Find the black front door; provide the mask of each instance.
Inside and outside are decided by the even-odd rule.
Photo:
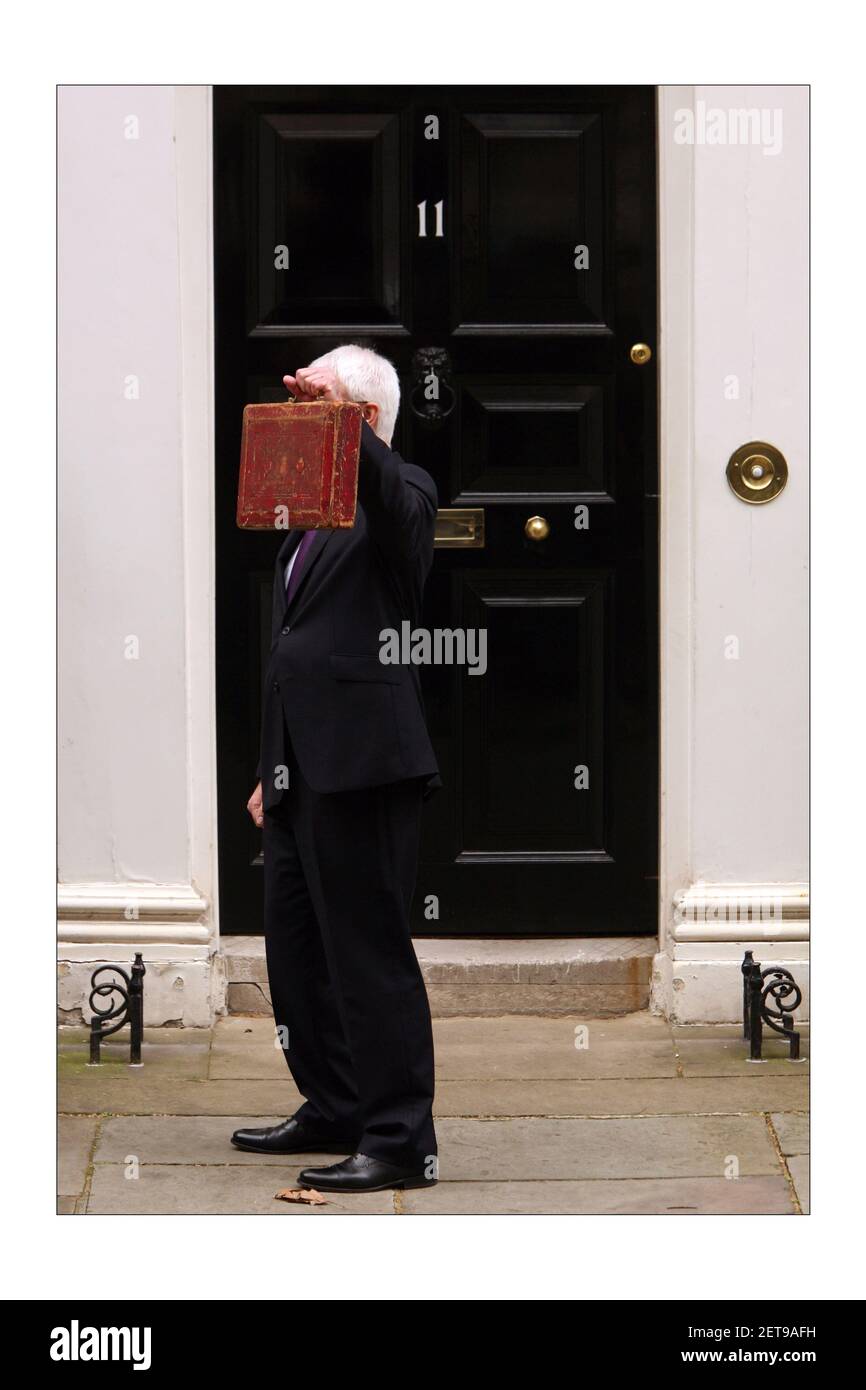
[[[281,537],[239,532],[234,525],[241,412],[246,402],[285,399],[281,376],[344,341],[373,347],[395,363],[402,381],[402,404],[393,447],[435,476],[440,498],[439,542],[427,594],[426,627],[486,633],[486,671],[450,664],[431,665],[422,672],[428,717],[445,785],[428,805],[414,916],[417,934],[572,935],[652,932],[656,925],[657,825],[657,525],[654,90],[649,88],[225,88],[215,90],[217,383],[217,661],[221,926],[226,933],[261,930],[260,840],[242,810],[254,782],[263,655],[268,649],[273,560]],[[647,362],[631,350],[641,342],[654,351]]]

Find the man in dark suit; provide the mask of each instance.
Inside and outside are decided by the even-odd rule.
[[[289,1068],[305,1102],[292,1118],[272,1128],[237,1130],[234,1145],[259,1152],[346,1154],[345,1161],[301,1171],[302,1185],[348,1192],[428,1185],[436,1181],[436,1143],[432,1117],[434,1074],[432,1031],[425,987],[409,933],[409,909],[415,885],[422,798],[438,783],[436,762],[426,729],[417,667],[380,662],[381,630],[419,623],[424,584],[432,562],[437,493],[429,474],[403,461],[389,446],[400,398],[394,366],[368,349],[345,345],[283,380],[297,399],[359,400],[364,406],[355,527],[349,530],[289,533],[277,556],[270,658],[265,681],[260,779],[247,808],[263,830],[266,953],[275,1020]]]

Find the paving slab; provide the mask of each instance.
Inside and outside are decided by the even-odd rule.
[[[60,1115],[58,1123],[58,1171],[57,1186],[59,1195],[75,1197],[83,1191],[97,1125],[96,1118],[71,1115]]]
[[[761,1116],[694,1116],[688,1115],[617,1119],[516,1119],[500,1120],[442,1119],[437,1126],[443,1177],[452,1180],[698,1176],[723,1176],[726,1159],[735,1154],[742,1174],[778,1173],[780,1164]],[[230,1144],[231,1131],[250,1122],[248,1117],[133,1116],[105,1119],[94,1156],[95,1163],[123,1166],[132,1155],[141,1164],[224,1164],[285,1168],[304,1165],[308,1156],[262,1155],[237,1150]],[[262,1124],[274,1123],[277,1117],[263,1117]]]
[[[775,1110],[804,1111],[808,1106],[808,1077],[800,1075],[776,1077],[671,1078],[571,1080],[439,1080],[433,1112],[438,1116],[581,1115],[610,1115],[686,1113],[750,1113]],[[108,1084],[72,1081],[61,1085],[60,1111],[70,1114],[158,1114],[235,1116],[247,1110],[259,1124],[262,1116],[279,1115],[282,1120],[297,1110],[303,1100],[286,1072],[285,1078],[271,1081],[227,1080],[184,1083],[152,1076],[138,1081],[132,1088],[123,1077]]]
[[[689,1040],[718,1038],[743,1040],[741,1023],[710,1024],[693,1024],[671,1023],[672,1035],[677,1039],[681,1038]],[[801,1035],[801,1041],[809,1038],[809,1023],[797,1022],[796,1026]],[[764,1031],[765,1042],[768,1040],[768,1029]],[[775,1042],[775,1037],[770,1033],[769,1041]]]
[[[455,1043],[436,1052],[436,1069],[438,1081],[461,1080],[621,1079],[652,1077],[675,1077],[677,1073],[676,1059],[669,1041],[649,1041],[637,1047],[633,1043],[613,1042],[580,1052],[567,1037],[539,1044],[528,1043],[520,1046],[498,1045],[494,1042],[460,1045]]]
[[[143,1166],[137,1179],[127,1179],[119,1165],[100,1165],[95,1171],[87,1205],[87,1214],[215,1214],[219,1215],[248,1214],[319,1217],[327,1215],[393,1215],[395,1210],[393,1192],[360,1194],[350,1200],[346,1197],[329,1197],[327,1206],[313,1207],[275,1200],[275,1193],[282,1187],[293,1186],[298,1170],[281,1172],[272,1168],[260,1172],[242,1165],[211,1166]]]
[[[204,1078],[208,1073],[209,1039],[192,1043],[142,1043],[142,1065],[133,1067],[129,1064],[129,1045],[103,1043],[101,1050],[101,1062],[97,1065],[89,1065],[89,1049],[82,1044],[70,1043],[61,1044],[58,1054],[58,1073],[61,1078],[76,1076],[103,1077],[107,1078],[157,1070],[161,1076],[173,1076],[179,1079]]]
[[[771,1117],[779,1142],[782,1153],[786,1155],[807,1155],[810,1150],[810,1134],[809,1115],[805,1113],[780,1113],[772,1112]]]
[[[251,1125],[271,1125],[286,1117],[272,1116],[251,1119],[247,1116],[218,1117],[156,1116],[125,1116],[106,1119],[103,1123],[94,1157],[95,1164],[122,1164],[131,1154],[142,1164],[233,1164],[243,1166],[275,1166],[282,1169],[303,1167],[312,1158],[323,1158],[326,1163],[336,1162],[336,1158],[318,1154],[302,1155],[263,1155],[236,1149],[229,1140],[233,1130]]]
[[[544,1041],[552,1035],[573,1034],[573,1027],[585,1023],[597,1030],[598,1036],[612,1040],[620,1040],[638,1037],[672,1037],[672,1026],[660,1016],[642,1010],[616,1018],[596,1020],[588,1019],[578,1012],[565,1019],[529,1016],[504,1015],[493,1018],[469,1017],[433,1019],[434,1036],[440,1045],[450,1042],[492,1037],[499,1039],[525,1039],[529,1041]],[[242,1039],[272,1042],[274,1034],[273,1020],[252,1017],[226,1016],[217,1020],[213,1032],[214,1048],[226,1041],[237,1042]]]
[[[146,1026],[143,1030],[143,1042],[163,1045],[168,1044],[174,1046],[188,1045],[208,1047],[212,1031],[211,1027],[197,1028],[186,1028],[178,1026],[164,1025],[166,1026]],[[82,1025],[64,1025],[58,1025],[58,1042],[61,1047],[65,1045],[89,1047],[89,1028]],[[112,1038],[102,1048],[123,1049],[123,1045]],[[128,1056],[129,1036],[128,1031],[123,1031],[115,1037],[126,1038],[126,1051]]]
[[[676,1057],[667,1024],[643,1013],[619,1019],[594,1021],[572,1015],[566,1018],[440,1019],[434,1028],[437,1076],[440,1081],[474,1079],[565,1079],[662,1076],[671,1078],[677,1074]]]
[[[213,1029],[212,1046],[217,1048],[221,1045],[235,1044],[244,1040],[272,1045],[275,1034],[275,1027],[273,1017],[265,1018],[229,1015],[217,1019]]]
[[[435,1046],[437,1080],[510,1078],[515,1079],[675,1076],[678,1068],[670,1039],[642,1041],[638,1047],[631,1041],[608,1041],[591,1037],[589,1048],[576,1049],[573,1029],[568,1027],[543,1039],[518,1041],[501,1037],[441,1041]],[[260,1079],[288,1077],[288,1069],[282,1053],[267,1045],[221,1045],[213,1050],[210,1068],[210,1079]]]
[[[801,1048],[803,1059],[794,1063],[788,1059],[786,1046],[783,1041],[764,1043],[764,1061],[752,1062],[748,1056],[748,1043],[738,1037],[678,1037],[673,1040],[677,1057],[686,1076],[718,1076],[736,1074],[747,1075],[751,1072],[763,1071],[771,1075],[782,1075],[796,1071],[808,1072],[808,1042],[804,1040]]]
[[[284,1078],[267,1081],[246,1080],[181,1082],[152,1073],[111,1079],[97,1082],[89,1078],[76,1078],[61,1082],[59,1089],[59,1108],[61,1112],[73,1114],[136,1114],[237,1115],[240,1111],[263,1116],[280,1113],[281,1120],[293,1114],[303,1101],[286,1069]]]
[[[433,1190],[409,1190],[400,1197],[405,1215],[480,1214],[775,1214],[793,1215],[795,1211],[787,1181],[779,1175],[742,1177],[735,1181],[722,1178],[632,1179],[621,1180],[520,1182],[440,1182]]]
[[[669,1027],[665,1021],[640,1012],[611,1020],[591,1020],[572,1014],[564,1018],[520,1017],[437,1019],[433,1023],[438,1080],[494,1078],[546,1078],[676,1076],[677,1066]],[[278,1078],[286,1072],[285,1058],[275,1044],[273,1025],[268,1020],[231,1018],[220,1021],[215,1029],[209,1074],[212,1079]]]
[[[791,1156],[787,1161],[787,1165],[792,1178],[803,1213],[808,1215],[810,1211],[810,1160],[807,1155]]]
[[[779,1108],[795,1111],[808,1108],[808,1079],[804,1076],[783,1077],[659,1078],[631,1079],[438,1081],[433,1114],[440,1116],[547,1116],[684,1114],[757,1113]]]
[[[779,1160],[762,1116],[695,1116],[687,1115],[617,1119],[518,1119],[496,1120],[444,1119],[437,1124],[441,1176],[450,1181],[687,1177],[725,1177],[726,1162],[735,1155],[741,1176],[780,1173]]]
[[[671,1025],[664,1019],[647,1011],[639,1011],[612,1019],[588,1019],[578,1012],[564,1018],[506,1015],[491,1019],[482,1017],[467,1017],[433,1020],[434,1036],[440,1046],[453,1042],[482,1041],[492,1038],[502,1041],[546,1042],[552,1037],[569,1037],[573,1043],[575,1027],[586,1025],[590,1030],[590,1046],[594,1040],[621,1041],[636,1039],[668,1039],[672,1037]]]
[[[57,1215],[76,1214],[76,1197],[69,1195],[58,1195],[56,1209]]]
[[[274,1030],[271,1026],[269,1038],[254,1043],[221,1041],[215,1042],[211,1052],[209,1071],[209,1079],[289,1079],[290,1075],[282,1049],[274,1045]]]

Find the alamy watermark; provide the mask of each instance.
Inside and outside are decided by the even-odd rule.
[[[693,108],[679,108],[674,113],[674,143],[681,145],[706,145],[710,146],[751,145],[761,147],[765,157],[781,154],[783,137],[783,114],[781,108],[725,108],[708,106],[706,102],[698,100]]]
[[[781,922],[784,915],[784,900],[780,898],[765,898],[758,901],[738,902],[729,900],[709,901],[705,900],[691,901],[676,901],[674,911],[674,923],[736,922]]]
[[[380,645],[379,660],[384,665],[466,665],[469,674],[476,676],[485,674],[487,669],[487,629],[435,629],[413,628],[408,620],[403,620],[399,631],[393,628],[382,629],[379,634]]]
[[[69,1327],[55,1327],[51,1333],[50,1358],[56,1361],[124,1361],[131,1362],[135,1371],[149,1369],[151,1365],[151,1327],[109,1327],[81,1326],[77,1319],[73,1319]]]

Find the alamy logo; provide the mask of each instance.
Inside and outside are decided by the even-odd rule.
[[[382,629],[379,634],[381,645],[379,655],[380,662],[385,665],[466,665],[469,675],[484,675],[487,669],[487,629],[413,629],[409,621],[403,620],[399,633],[396,629]]]
[[[724,108],[708,107],[704,101],[698,100],[694,109],[680,108],[674,114],[674,142],[680,145],[695,145],[724,146],[751,145],[761,147],[764,156],[776,156],[782,151],[782,110],[778,108]]]
[[[56,1327],[52,1330],[50,1356],[54,1361],[132,1361],[134,1370],[148,1370],[151,1365],[151,1327],[106,1327],[80,1326],[78,1320],[72,1320],[70,1327]]]

